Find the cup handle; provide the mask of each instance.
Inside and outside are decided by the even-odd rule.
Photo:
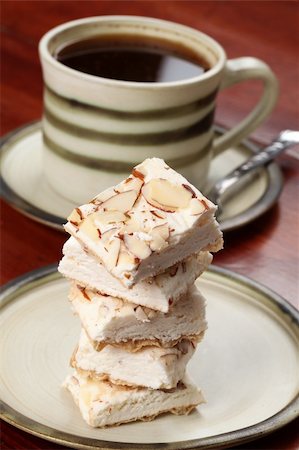
[[[223,80],[220,86],[220,90],[231,86],[242,81],[252,79],[258,79],[263,81],[264,85],[264,89],[261,97],[259,101],[252,111],[238,124],[213,141],[213,150],[214,156],[231,146],[238,144],[241,140],[247,136],[269,115],[276,103],[279,89],[278,80],[268,65],[259,59],[251,57],[244,57],[235,59],[227,60]]]

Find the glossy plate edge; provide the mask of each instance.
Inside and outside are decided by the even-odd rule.
[[[279,197],[283,186],[283,179],[281,171],[278,165],[274,161],[264,169],[267,171],[269,188],[262,196],[260,200],[254,204],[244,212],[233,217],[220,222],[220,227],[223,232],[231,231],[246,225],[266,212],[272,207]],[[23,214],[30,218],[47,226],[63,231],[62,225],[65,223],[66,219],[52,214],[36,207],[18,195],[7,185],[0,172],[1,194],[2,198],[7,201],[10,205]],[[41,127],[41,121],[36,121],[20,127],[12,131],[3,137],[0,142],[1,151],[9,150],[9,146],[18,140],[22,139],[23,136],[35,131]],[[248,139],[241,142],[250,150],[255,153],[259,151],[259,147]],[[221,133],[225,132],[224,127],[216,126],[215,130]]]
[[[74,448],[106,450],[111,449],[118,450],[123,449],[156,450],[160,449],[171,450],[218,449],[234,446],[260,438],[284,426],[299,416],[299,392],[294,399],[280,411],[271,417],[257,424],[233,431],[209,437],[193,440],[168,443],[141,444],[123,443],[99,440],[77,436],[57,430],[32,420],[15,410],[1,400],[1,412],[0,416],[3,420],[24,431],[54,443]],[[218,277],[231,280],[263,295],[266,302],[280,312],[284,317],[284,322],[287,318],[299,334],[299,312],[283,298],[266,287],[246,277],[216,266],[212,266],[206,272]],[[62,277],[57,271],[57,265],[51,265],[28,273],[13,280],[3,287],[0,297],[0,307],[17,298],[20,294],[46,282]]]

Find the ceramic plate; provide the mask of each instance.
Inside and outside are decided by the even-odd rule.
[[[62,226],[70,212],[76,205],[58,195],[48,184],[43,174],[42,161],[42,137],[40,121],[14,131],[2,139],[2,153],[1,172],[2,194],[8,203],[33,219],[55,228],[62,230]],[[258,217],[270,208],[278,198],[282,188],[282,176],[279,168],[276,163],[272,163],[260,171],[255,178],[232,198],[223,202],[224,214],[219,218],[222,231],[227,231],[245,225]],[[207,190],[220,178],[228,173],[252,155],[252,153],[258,151],[258,147],[251,142],[245,141],[237,147],[232,148],[217,157],[212,161]],[[221,134],[224,130],[216,127],[216,133]]]
[[[151,422],[141,422],[103,429],[93,429],[85,424],[71,398],[61,385],[69,370],[68,361],[79,336],[79,323],[71,313],[67,298],[68,282],[59,276],[54,266],[27,274],[11,283],[3,290],[1,315],[2,351],[1,363],[3,418],[19,428],[47,439],[72,447],[110,449],[177,449],[216,448],[237,444],[259,437],[286,424],[298,415],[299,325],[298,312],[284,300],[270,291],[243,277],[215,267],[207,271],[197,284],[207,299],[207,316],[209,328],[189,366],[189,371],[196,384],[202,388],[207,402],[188,416],[164,415]]]

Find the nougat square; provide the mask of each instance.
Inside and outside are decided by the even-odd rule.
[[[200,251],[219,251],[223,245],[222,234],[214,216],[217,207],[182,176],[169,167],[161,158],[151,158],[136,166],[129,177],[114,187],[108,189],[97,196],[90,202],[75,209],[68,218],[65,229],[85,246],[87,250],[97,258],[113,276],[119,279],[126,287],[130,287],[140,281],[159,274],[178,262]]]

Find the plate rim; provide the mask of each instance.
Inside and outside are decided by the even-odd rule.
[[[220,227],[223,232],[228,232],[244,226],[261,216],[273,206],[280,196],[283,186],[283,176],[279,165],[274,161],[263,168],[268,176],[268,188],[257,202],[252,205],[244,212],[220,222]],[[31,219],[52,228],[63,231],[62,225],[65,223],[66,219],[50,213],[35,206],[20,196],[7,184],[3,178],[0,163],[0,173],[1,197],[5,200],[14,208]],[[1,160],[5,151],[9,151],[14,142],[22,138],[41,129],[41,120],[38,119],[25,124],[11,131],[3,136],[0,141]],[[254,153],[260,150],[259,146],[249,139],[243,139],[242,144]],[[226,128],[215,124],[214,129],[221,133],[225,132]]]
[[[28,433],[51,442],[73,448],[106,450],[108,449],[155,450],[159,449],[172,450],[217,449],[244,443],[263,437],[287,424],[299,416],[299,392],[288,404],[274,415],[256,424],[239,429],[213,436],[178,442],[142,444],[107,441],[75,435],[61,431],[38,422],[20,413],[1,400],[0,405],[1,409],[0,418],[12,425]],[[1,288],[0,301],[0,310],[9,302],[19,297],[23,293],[40,284],[62,278],[57,269],[57,264],[52,264],[26,273],[10,281]],[[217,275],[252,289],[263,295],[283,313],[290,318],[299,332],[299,311],[284,298],[267,287],[247,277],[215,265],[213,265],[205,272]]]

